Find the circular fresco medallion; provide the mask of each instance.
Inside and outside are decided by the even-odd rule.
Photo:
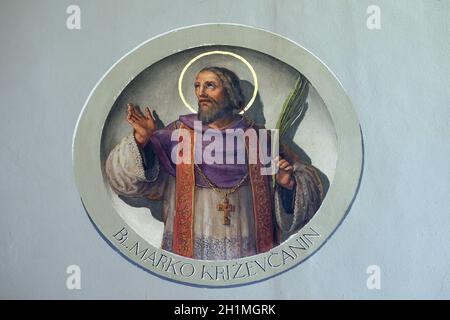
[[[362,169],[362,140],[357,116],[345,91],[333,74],[320,60],[302,46],[276,34],[247,26],[228,24],[207,24],[175,30],[149,40],[132,50],[111,67],[92,90],[78,119],[73,142],[73,156],[75,179],[84,207],[96,228],[108,243],[130,261],[157,275],[181,282],[205,286],[222,286],[248,283],[268,278],[295,266],[319,249],[338,226],[350,207],[357,190]],[[243,144],[233,142],[241,137]]]

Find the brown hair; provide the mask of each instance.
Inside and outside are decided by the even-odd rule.
[[[244,103],[245,103],[240,84],[240,80],[238,76],[232,71],[228,69],[220,67],[214,67],[206,67],[200,70],[199,74],[204,71],[209,71],[214,73],[221,80],[223,87],[224,87],[230,101],[232,108],[240,110],[244,108]]]

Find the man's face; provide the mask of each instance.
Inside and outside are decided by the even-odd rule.
[[[221,81],[215,73],[208,71],[203,71],[198,74],[195,80],[194,85],[195,93],[198,99],[198,119],[203,122],[210,123],[222,117],[232,110],[229,104],[229,100]]]

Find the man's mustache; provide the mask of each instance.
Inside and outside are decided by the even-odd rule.
[[[210,97],[203,97],[204,98],[200,98],[198,101],[198,105],[199,104],[203,102],[209,102],[216,103],[218,102],[214,99]]]

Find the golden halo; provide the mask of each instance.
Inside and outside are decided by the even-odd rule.
[[[225,51],[211,51],[200,54],[189,61],[183,69],[181,73],[179,78],[178,85],[179,95],[182,101],[187,108],[194,113],[198,113],[186,100],[183,93],[182,88],[182,83],[184,75],[187,70],[194,62],[203,57],[215,54],[229,55],[243,62],[249,69],[252,75],[254,84],[254,91],[252,97],[243,110],[238,113],[242,114],[251,107],[256,98],[257,93],[258,89],[258,82],[256,74],[252,66],[246,59],[239,55],[231,52]]]

